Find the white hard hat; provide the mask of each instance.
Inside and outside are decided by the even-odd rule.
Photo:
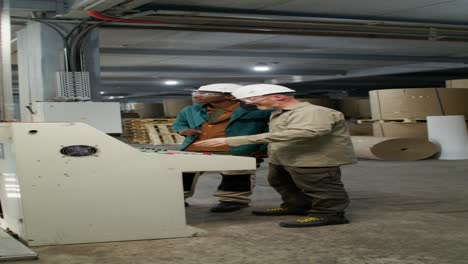
[[[240,99],[250,97],[266,95],[272,94],[289,93],[295,92],[296,91],[283,86],[270,84],[254,84],[252,85],[242,86],[242,87],[235,90],[232,94],[234,96],[238,99]]]
[[[200,91],[213,92],[226,93],[231,93],[242,86],[237,84],[229,83],[216,83],[218,84],[213,84],[202,86],[196,91]]]

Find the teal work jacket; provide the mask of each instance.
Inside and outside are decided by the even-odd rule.
[[[246,109],[242,107],[237,107],[233,112],[225,130],[226,137],[230,137],[252,135],[268,132],[268,124],[271,111]],[[205,104],[195,104],[194,105],[186,107],[180,111],[172,127],[173,131],[178,132],[187,129],[199,129],[203,123],[207,121],[208,116]],[[253,153],[258,152],[266,152],[266,144],[248,144],[250,145],[230,146],[230,151],[232,155],[249,156]],[[195,141],[198,135],[191,135],[186,137],[180,148],[182,151]]]

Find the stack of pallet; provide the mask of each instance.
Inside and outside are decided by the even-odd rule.
[[[426,120],[427,116],[456,115],[463,115],[468,118],[468,107],[466,103],[468,99],[468,89],[424,88],[412,88],[410,89],[397,89],[375,90],[369,92],[372,116],[372,124],[374,136],[387,137],[426,138],[428,138]]]
[[[128,142],[136,144],[168,145],[181,144],[184,138],[178,134],[172,131],[171,127],[175,119],[167,119],[135,118],[129,118],[127,119],[123,119],[123,131],[122,135]]]

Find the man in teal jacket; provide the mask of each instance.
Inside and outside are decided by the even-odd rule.
[[[242,107],[239,102],[230,94],[241,85],[234,84],[213,84],[200,87],[193,95],[194,105],[182,109],[172,127],[176,132],[186,137],[180,149],[186,151],[210,152],[216,154],[223,154],[258,157],[266,151],[266,144],[255,144],[232,147],[211,148],[207,147],[196,147],[192,143],[213,138],[252,135],[268,131],[268,124],[270,111],[255,110]],[[255,171],[223,171],[221,183],[214,195],[219,199],[220,203],[211,209],[211,212],[228,212],[235,211],[247,206],[250,201],[249,197],[252,193],[253,184],[255,179]],[[184,197],[188,199],[192,194],[199,174],[184,172],[183,176],[184,184]],[[263,160],[257,159],[258,164]]]

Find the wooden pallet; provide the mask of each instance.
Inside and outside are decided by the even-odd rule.
[[[171,145],[180,144],[184,141],[184,137],[172,131],[171,126],[172,124],[149,123],[148,122],[145,126],[152,144],[155,145]]]

